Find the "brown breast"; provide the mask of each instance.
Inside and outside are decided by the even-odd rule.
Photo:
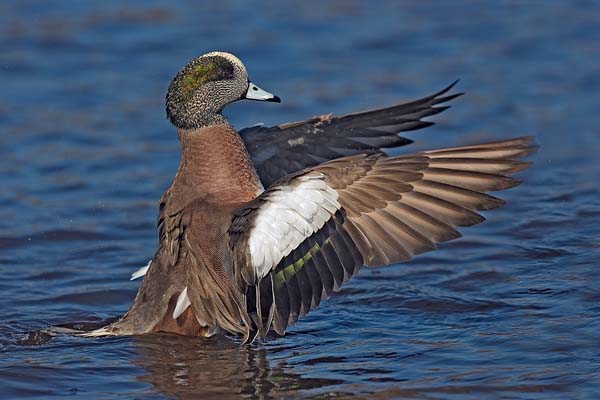
[[[172,189],[177,189],[177,185],[193,187],[198,195],[210,197],[212,201],[223,203],[243,203],[253,199],[262,191],[262,187],[245,146],[241,138],[229,124],[221,124],[194,130],[180,130],[179,134],[182,146],[182,158]]]
[[[176,320],[172,319],[175,298],[171,300],[168,308],[155,330],[202,336],[210,326],[222,326],[233,331],[243,331],[239,323],[243,311],[234,282],[231,262],[229,258],[227,232],[233,210],[256,197],[263,189],[243,142],[235,130],[227,123],[195,130],[179,131],[182,147],[182,159],[173,183],[161,200],[161,214],[166,226],[165,231],[184,232],[184,250],[176,262],[185,264],[185,268],[190,270],[187,274],[186,284],[189,296],[197,315],[193,314],[190,308]],[[203,329],[196,321],[196,316],[210,325]],[[184,225],[186,229],[181,229],[178,225]]]

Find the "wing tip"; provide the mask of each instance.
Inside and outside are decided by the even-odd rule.
[[[130,280],[132,281],[137,279],[146,275],[147,272],[151,265],[152,261],[151,259],[145,266],[140,268],[133,272],[130,276]]]
[[[433,98],[437,98],[447,93],[452,89],[459,83],[460,79],[461,78],[457,78],[443,89],[431,96]],[[460,92],[458,93],[446,96],[447,97],[451,97],[450,99],[461,96],[465,94],[464,92]]]
[[[174,319],[176,319],[183,314],[183,313],[191,304],[191,302],[188,296],[188,290],[187,286],[186,286],[179,295],[177,299],[176,305],[173,312],[172,317]]]

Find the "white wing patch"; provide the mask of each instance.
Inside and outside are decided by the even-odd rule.
[[[268,202],[260,209],[248,241],[252,264],[259,278],[263,278],[287,255],[307,238],[320,229],[341,207],[338,201],[338,193],[324,181],[325,176],[321,173],[312,173],[307,175],[301,176],[292,181],[290,185],[278,187],[267,195]]]
[[[146,266],[140,268],[131,274],[130,280],[134,280],[139,278],[145,275],[150,267],[152,262],[152,260],[150,260]]]

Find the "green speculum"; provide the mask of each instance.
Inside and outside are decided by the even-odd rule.
[[[280,287],[283,283],[287,281],[294,275],[303,267],[306,262],[312,258],[314,253],[320,251],[321,246],[316,243],[306,254],[297,260],[293,263],[286,266],[276,273],[274,277],[274,284],[276,289]],[[328,244],[329,240],[328,238],[323,245]]]

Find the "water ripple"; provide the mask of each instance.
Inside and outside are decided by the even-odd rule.
[[[202,4],[176,0],[167,5],[137,0],[125,3],[21,0],[0,3],[0,83],[0,183],[0,389],[2,399],[20,398],[182,398],[282,399],[295,398],[414,398],[418,399],[557,398],[596,399],[599,391],[600,242],[598,92],[600,85],[600,9],[587,3],[548,2],[542,7],[519,3],[493,5],[468,2],[323,1],[317,11],[311,2],[275,3],[224,1]],[[341,114],[391,104],[425,95],[460,77],[459,90],[466,92],[448,112],[435,116],[436,126],[407,134],[416,150],[533,134],[540,145],[531,168],[519,174],[523,185],[498,195],[508,200],[507,206],[485,213],[486,223],[461,230],[464,238],[403,264],[364,271],[280,338],[272,334],[267,342],[243,346],[238,337],[218,336],[204,340],[167,335],[87,339],[64,332],[92,329],[125,312],[141,283],[129,281],[129,274],[150,260],[156,246],[156,202],[171,181],[178,164],[179,143],[163,112],[164,93],[173,74],[183,63],[204,51],[227,49],[244,59],[253,80],[283,97],[279,107],[241,101],[225,111],[237,128],[261,122],[271,125],[330,112]]]

